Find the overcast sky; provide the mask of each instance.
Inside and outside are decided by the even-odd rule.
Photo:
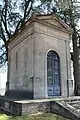
[[[5,86],[7,79],[7,74],[5,73],[0,73],[0,88],[5,88]]]
[[[0,4],[1,6],[3,2],[2,1],[4,0],[0,0]]]

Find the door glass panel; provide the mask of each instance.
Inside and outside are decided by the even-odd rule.
[[[59,67],[58,60],[54,60],[54,67],[55,69],[59,69]]]

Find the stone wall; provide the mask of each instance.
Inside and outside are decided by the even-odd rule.
[[[30,28],[29,26],[27,31],[27,28],[18,36],[10,43],[9,52],[9,92],[7,94],[10,96],[12,96],[12,94],[16,97],[18,96],[19,98],[21,94],[21,97],[25,97],[23,96],[27,97],[31,95],[33,96],[33,41],[34,43],[33,36],[33,28],[31,23]]]
[[[34,96],[35,98],[42,97],[40,98],[48,97],[47,92],[47,53],[51,50],[53,50],[57,52],[60,58],[60,65],[61,81],[61,96],[63,97],[68,95],[68,88],[67,84],[67,80],[70,80],[71,79],[70,68],[70,59],[69,44],[70,40],[69,42],[69,34],[64,32],[64,33],[60,31],[50,27],[51,26],[45,26],[44,24],[36,23],[35,24],[35,53],[35,72],[34,89]],[[72,85],[70,90],[72,90],[73,86]],[[72,94],[73,93],[69,93],[71,96]]]

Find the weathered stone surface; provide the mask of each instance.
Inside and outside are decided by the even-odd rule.
[[[62,116],[69,119],[74,120],[80,120],[80,116],[79,118],[78,114],[76,114],[69,109],[67,109],[67,105],[65,108],[64,105],[59,104],[59,102],[53,102],[55,101],[51,102],[50,106],[51,105],[50,111],[51,109],[51,113],[54,113]]]
[[[50,112],[50,102],[36,102],[38,103],[35,102],[33,103],[28,103],[22,104],[22,112],[23,116],[25,114],[34,114],[40,112],[45,113],[46,112]]]
[[[3,112],[7,114],[17,115],[21,115],[22,113],[22,108],[20,103],[17,104],[17,103],[12,100],[9,99],[8,101],[8,99],[3,97],[4,98],[0,98],[0,110],[1,110],[5,111]]]

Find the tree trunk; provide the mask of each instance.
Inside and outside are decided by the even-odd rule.
[[[79,72],[80,74],[79,63],[79,48],[77,46],[77,34],[74,26],[74,32],[72,36],[73,46],[73,62],[74,74],[74,78],[75,86],[74,91],[74,95],[79,96],[80,94],[80,77]]]

